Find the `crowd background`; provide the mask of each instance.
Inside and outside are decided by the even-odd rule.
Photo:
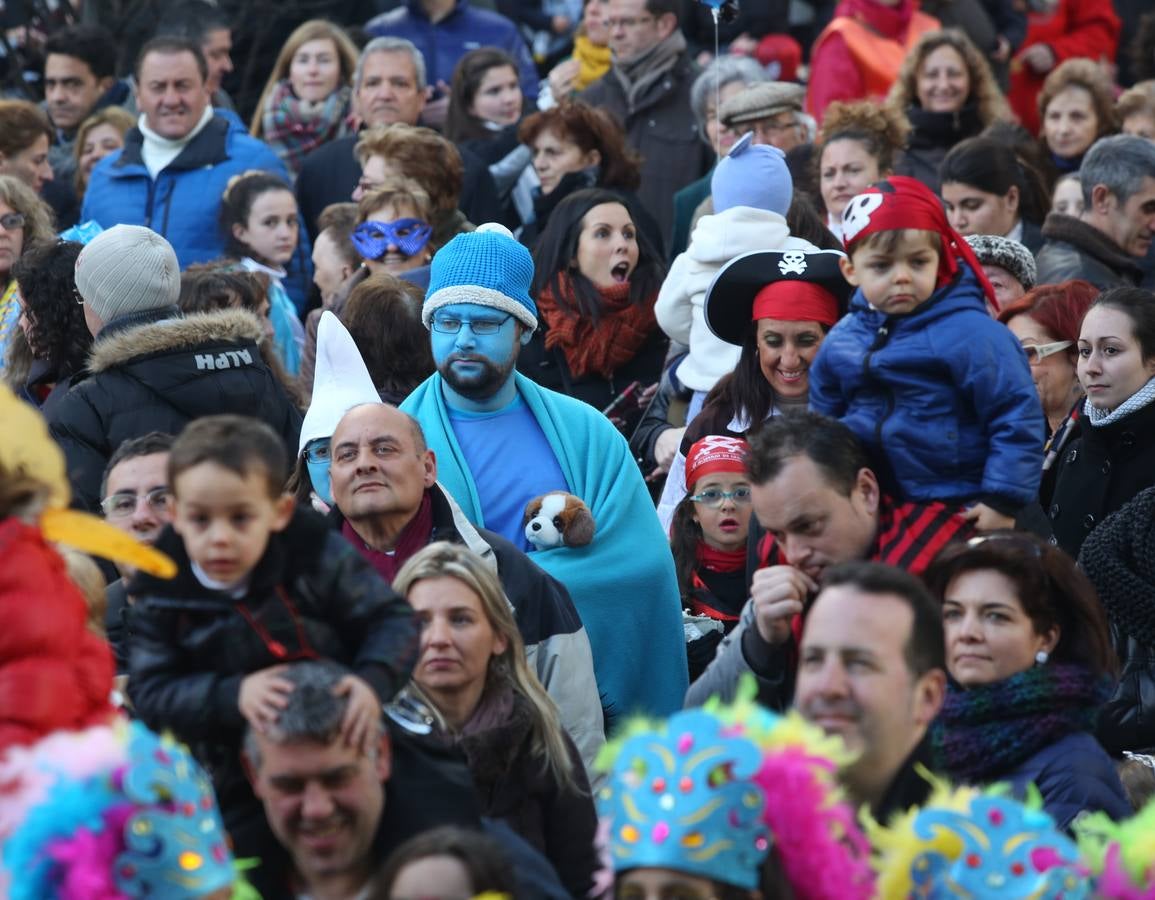
[[[0,887],[14,897],[428,897],[906,897],[964,884],[976,896],[1061,896],[1138,897],[1155,882],[1150,833],[1155,770],[1155,13],[1137,0],[622,0],[64,0],[5,5],[0,17],[0,616],[0,778],[18,801],[0,811]],[[986,855],[966,846],[974,833],[1013,836]],[[132,836],[156,832],[156,853],[145,862]],[[962,837],[928,845],[935,824]],[[179,815],[198,808],[200,838]],[[243,878],[231,857],[259,860]]]

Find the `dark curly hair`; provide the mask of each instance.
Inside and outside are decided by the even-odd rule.
[[[21,298],[30,327],[28,338],[34,357],[44,361],[59,375],[83,370],[93,342],[93,337],[85,321],[83,307],[78,304],[74,278],[76,260],[83,247],[80,243],[64,241],[33,244],[13,263],[12,274],[19,286]]]

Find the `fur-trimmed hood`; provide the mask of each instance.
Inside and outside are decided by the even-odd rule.
[[[89,361],[89,372],[93,374],[123,365],[129,361],[160,353],[168,353],[178,350],[191,350],[199,347],[224,343],[247,343],[258,344],[265,334],[260,323],[253,313],[240,309],[230,309],[215,312],[194,314],[187,317],[165,319],[118,331],[106,337],[98,337],[93,347]]]

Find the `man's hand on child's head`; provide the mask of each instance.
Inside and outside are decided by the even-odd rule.
[[[974,524],[976,531],[985,532],[1013,529],[1015,522],[1014,518],[1003,514],[984,504],[979,503],[964,512],[963,517]]]
[[[239,710],[251,726],[259,732],[265,732],[271,724],[275,723],[287,703],[287,695],[293,691],[293,684],[281,676],[286,666],[276,665],[248,675],[242,680],[239,695]]]
[[[353,675],[346,675],[338,683],[333,692],[336,696],[348,696],[348,704],[342,724],[342,735],[347,745],[358,747],[364,752],[369,752],[378,733],[382,712],[381,703],[372,687],[360,677]]]

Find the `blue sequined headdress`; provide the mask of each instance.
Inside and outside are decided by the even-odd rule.
[[[764,796],[752,780],[763,762],[758,746],[744,737],[724,734],[721,720],[701,710],[689,710],[673,715],[662,728],[635,734],[624,741],[610,772],[608,785],[599,794],[599,812],[611,820],[610,847],[615,871],[643,867],[667,867],[749,890],[758,886],[759,870],[771,847],[771,835],[763,819]]]
[[[991,900],[1082,900],[1091,896],[1087,875],[1074,842],[1057,828],[1054,822],[1039,806],[1041,802],[1036,798],[1024,804],[996,791],[981,792],[973,788],[947,789],[941,786],[924,807],[911,811],[885,829],[877,828],[872,836],[879,851],[879,896],[939,900],[964,897]]]

